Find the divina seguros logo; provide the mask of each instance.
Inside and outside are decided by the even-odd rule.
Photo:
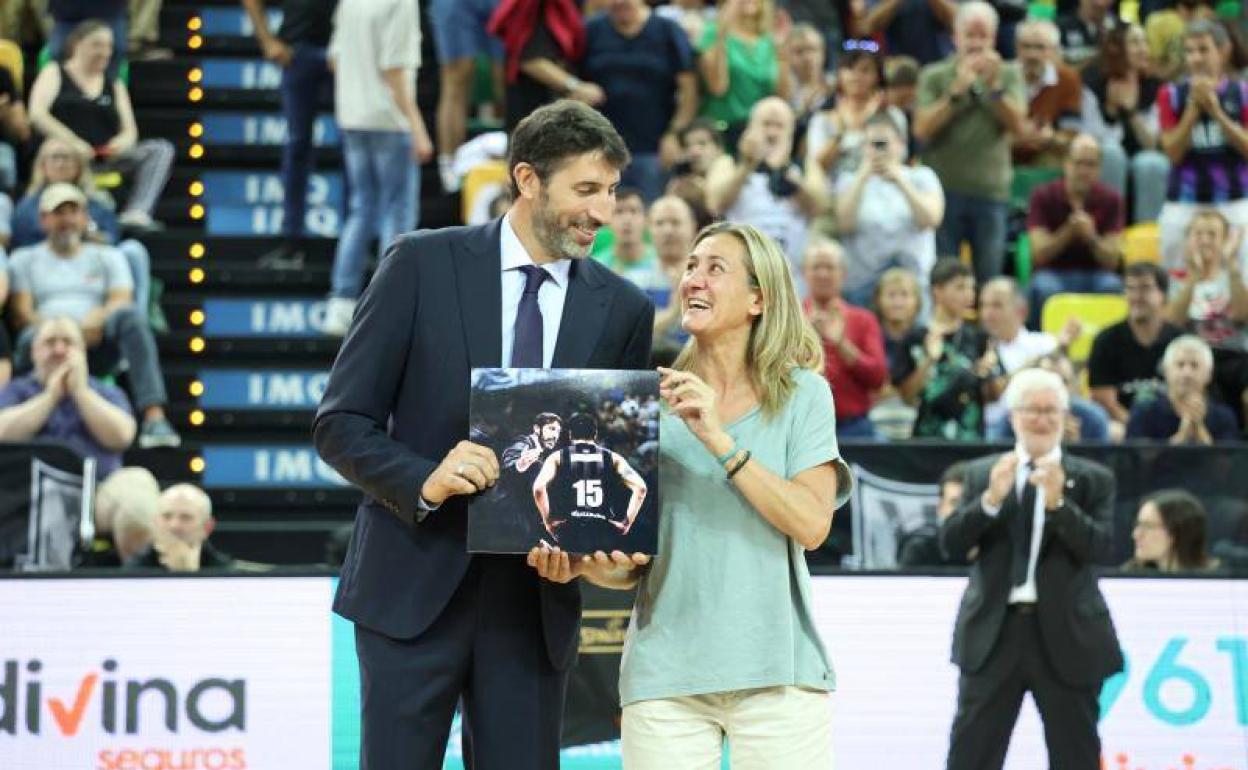
[[[8,736],[49,740],[72,739],[80,736],[138,736],[145,741],[160,733],[176,735],[197,733],[215,737],[224,733],[246,733],[247,680],[213,677],[181,682],[168,677],[128,678],[120,674],[117,660],[105,658],[98,669],[84,672],[73,690],[54,692],[44,687],[44,663],[36,657],[25,661],[7,659],[0,668],[0,746]],[[200,749],[123,748],[110,747],[98,751],[98,768],[149,770],[243,770],[247,765],[244,749],[215,747]]]

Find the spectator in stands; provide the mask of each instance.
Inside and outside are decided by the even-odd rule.
[[[1244,130],[1248,115],[1248,83],[1229,77],[1230,41],[1225,29],[1217,23],[1197,20],[1188,25],[1183,38],[1188,77],[1164,86],[1157,97],[1162,134],[1161,145],[1172,163],[1166,199],[1159,218],[1163,264],[1171,268],[1181,265],[1186,226],[1198,209],[1212,206],[1239,228],[1248,227],[1248,131]],[[1247,253],[1241,241],[1239,252],[1242,261]]]
[[[1115,190],[1098,180],[1100,173],[1100,144],[1089,134],[1080,134],[1070,143],[1062,178],[1033,189],[1030,200],[1027,221],[1033,265],[1030,288],[1033,326],[1038,326],[1043,305],[1051,295],[1064,292],[1115,294],[1122,290],[1122,280],[1117,271],[1122,257],[1121,233],[1124,215],[1122,198]]]
[[[38,438],[62,441],[97,461],[97,476],[102,479],[121,466],[121,454],[133,441],[137,429],[127,399],[119,389],[90,376],[87,369],[86,347],[77,323],[69,317],[49,316],[36,321],[31,349],[34,365],[33,373],[12,379],[0,392],[0,441],[25,441]]]
[[[1207,550],[1207,514],[1199,499],[1187,491],[1179,489],[1167,489],[1149,495],[1140,506],[1132,532],[1134,555],[1121,567],[1125,570],[1155,570],[1163,573],[1213,570],[1219,567],[1218,560],[1211,557]]]
[[[415,99],[416,72],[421,59],[419,17],[416,0],[370,0],[339,4],[328,56],[334,70],[336,119],[342,131],[344,158],[350,195],[347,218],[337,245],[331,278],[331,288],[323,329],[326,334],[341,337],[347,332],[361,290],[371,241],[376,236],[383,250],[399,235],[415,228],[419,220],[420,164],[433,158],[433,147]]]
[[[1137,403],[1143,403],[1159,395],[1164,382],[1158,374],[1164,353],[1170,342],[1183,333],[1182,329],[1166,320],[1165,305],[1169,282],[1167,272],[1155,263],[1137,262],[1126,267],[1124,292],[1128,309],[1127,319],[1102,330],[1093,341],[1088,362],[1088,381],[1091,398],[1101,405],[1116,423],[1125,427],[1131,408]]]
[[[160,226],[151,218],[156,204],[169,179],[175,153],[172,143],[164,139],[140,139],[128,90],[124,82],[108,73],[109,58],[114,49],[114,32],[101,21],[90,20],[80,23],[66,39],[67,57],[62,65],[52,61],[40,71],[31,89],[30,110],[32,123],[44,136],[63,139],[83,158],[96,158],[97,168],[118,170],[133,177],[131,192],[119,217],[121,225],[138,229],[151,229]]]
[[[714,122],[707,118],[696,118],[680,134],[682,155],[672,167],[666,193],[681,196],[694,210],[699,223],[702,227],[711,221],[706,198],[706,182],[709,171],[714,162],[725,154],[723,136],[716,128]]]
[[[208,539],[215,526],[210,498],[203,490],[191,484],[181,483],[168,488],[161,494],[151,545],[127,562],[126,566],[132,568],[162,569],[171,572],[197,572],[202,569],[230,568],[235,560],[216,548]]]
[[[653,337],[653,349],[668,356],[672,361],[689,337],[680,324],[683,311],[680,302],[672,300],[685,271],[689,250],[698,229],[693,210],[685,200],[677,196],[668,195],[660,198],[651,205],[648,216],[648,227],[658,259],[658,266],[667,279],[667,292],[653,291],[649,293],[656,305],[655,327]]]
[[[728,144],[734,144],[752,118],[754,106],[766,97],[775,95],[786,101],[791,94],[791,74],[787,60],[788,52],[785,42],[788,30],[783,24],[775,24],[774,0],[720,0],[717,18],[707,23],[697,46],[699,68],[704,88],[700,114],[721,122]]]
[[[45,7],[53,22],[47,45],[50,61],[68,61],[74,56],[75,35],[86,22],[95,22],[110,32],[110,38],[114,45],[109,48],[104,62],[110,79],[117,77],[129,37],[128,0],[48,0]]]
[[[1173,7],[1154,11],[1144,19],[1147,42],[1153,71],[1164,80],[1173,80],[1181,74],[1185,60],[1184,42],[1185,30],[1189,24],[1199,20],[1212,21],[1216,18],[1212,0],[1175,0]]]
[[[1162,365],[1166,386],[1166,395],[1131,407],[1125,437],[1167,441],[1171,444],[1210,444],[1238,439],[1239,429],[1234,412],[1224,404],[1209,399],[1208,387],[1212,381],[1214,363],[1212,350],[1202,338],[1191,334],[1178,337],[1167,346]]]
[[[1058,340],[1052,334],[1028,329],[1025,325],[1028,309],[1027,299],[1017,281],[1007,276],[1000,276],[984,284],[979,293],[979,322],[989,339],[989,345],[1000,365],[1000,375],[1004,377],[1034,364],[1037,359],[1058,349]],[[985,422],[990,433],[995,425],[1008,416],[1005,405],[998,397],[985,406]],[[1000,382],[995,389],[1003,390],[1004,382]]]
[[[1116,16],[1111,10],[1114,3],[1110,0],[1078,0],[1077,8],[1074,13],[1062,14],[1058,20],[1062,56],[1068,64],[1081,70],[1095,59],[1105,37],[1119,25]]]
[[[13,72],[5,66],[0,65],[0,191],[15,189],[17,181],[17,148],[29,141],[31,136],[31,125],[22,96],[21,85],[17,81]]]
[[[990,389],[999,373],[999,363],[988,347],[988,337],[981,328],[964,320],[975,303],[975,279],[970,269],[955,258],[942,258],[933,266],[930,282],[933,310],[930,325],[917,327],[909,333],[901,345],[891,379],[906,402],[919,406],[913,432],[914,438],[934,438],[955,441],[981,440],[984,435],[984,404],[999,396]]]
[[[728,221],[755,226],[779,243],[795,268],[800,264],[811,220],[823,206],[823,179],[815,173],[805,172],[791,158],[795,115],[781,97],[768,97],[757,103],[751,111],[749,126],[741,135],[737,160],[723,155],[712,164],[707,179],[707,201],[710,209]]]
[[[835,85],[827,70],[826,38],[814,27],[805,23],[795,25],[787,40],[789,51],[788,57],[792,67],[792,86],[789,102],[794,111],[797,121],[797,137],[805,137],[810,118],[833,98]]]
[[[611,251],[600,260],[610,269],[636,285],[644,291],[665,290],[669,288],[669,280],[659,267],[657,254],[653,246],[646,242],[647,209],[641,190],[629,187],[621,187],[616,190],[614,213],[610,227],[614,238]]]
[[[955,559],[946,554],[940,547],[939,538],[940,527],[957,509],[962,499],[966,466],[964,462],[956,462],[949,465],[942,474],[938,483],[938,499],[936,509],[936,518],[934,522],[926,521],[918,528],[901,536],[898,543],[897,565],[902,568],[964,566],[969,563],[968,558]]]
[[[857,34],[865,38],[882,35],[890,54],[913,57],[922,65],[935,63],[949,55],[953,48],[949,32],[954,23],[958,5],[950,0],[865,0],[863,6],[864,14],[857,21]]]
[[[1080,384],[1070,359],[1058,351],[1038,357],[1032,362],[1035,368],[1056,373],[1065,385],[1068,399],[1068,408],[1063,417],[1063,440],[1072,443],[1085,442],[1102,443],[1115,440],[1108,415],[1100,405],[1079,395]],[[1017,437],[1008,413],[1002,413],[986,426],[988,440],[1013,442]]]
[[[594,16],[586,23],[586,53],[581,69],[583,75],[602,88],[606,98],[599,107],[624,138],[632,156],[632,162],[623,172],[620,184],[640,189],[647,204],[663,193],[668,168],[679,156],[679,132],[696,116],[698,108],[698,86],[693,53],[683,32],[675,22],[654,14],[643,0],[613,0],[605,14]]]
[[[40,196],[40,222],[48,236],[44,242],[15,251],[11,266],[13,285],[11,316],[20,334],[17,347],[19,371],[42,319],[65,315],[79,324],[86,347],[98,364],[115,360],[118,353],[127,362],[134,403],[143,416],[138,441],[140,448],[178,446],[181,440],[163,412],[167,399],[154,338],[145,318],[133,307],[133,281],[124,257],[114,248],[84,241],[88,225],[85,194],[73,185],[62,183],[49,185]]]
[[[1079,129],[1082,106],[1082,85],[1078,72],[1060,62],[1059,31],[1052,22],[1044,19],[1028,19],[1017,26],[1018,59],[1028,97],[1027,117],[1020,133],[1013,138],[1013,164],[1040,167],[1054,167],[1060,164],[1075,133]]]
[[[842,233],[846,258],[845,295],[850,303],[866,307],[873,295],[880,276],[893,267],[904,267],[919,276],[927,276],[936,260],[935,231],[944,215],[944,197],[939,180],[929,167],[905,165],[905,133],[889,113],[881,112],[870,118],[866,123],[864,159],[855,172],[845,172],[836,181],[837,198],[836,205],[837,231]]]
[[[910,438],[918,409],[904,401],[891,381],[891,373],[896,371],[904,342],[918,323],[923,307],[923,294],[917,277],[909,270],[902,268],[890,268],[881,277],[870,305],[880,323],[890,378],[880,389],[869,415],[878,434],[891,440],[904,440]]]
[[[670,3],[657,6],[655,10],[660,15],[677,22],[685,33],[691,45],[696,45],[702,38],[703,32],[707,23],[714,20],[718,13],[718,8],[715,0],[674,0]]]
[[[907,129],[906,136],[907,158],[917,158],[919,148],[912,131],[917,94],[919,66],[916,60],[908,56],[892,56],[885,61],[885,100],[889,107],[901,110],[905,117]]]
[[[839,439],[873,439],[877,436],[868,414],[874,392],[887,381],[888,364],[883,347],[883,338],[877,319],[868,310],[848,303],[841,296],[846,273],[846,257],[840,245],[834,241],[817,236],[807,243],[802,266],[807,292],[801,307],[818,334],[824,351],[824,374],[836,394],[836,431]]]
[[[1006,232],[1006,211],[1011,182],[1010,135],[1021,132],[1027,104],[1021,74],[1016,65],[1005,63],[993,48],[998,19],[996,11],[984,1],[974,0],[959,5],[954,27],[955,55],[943,61],[928,65],[921,74],[913,134],[924,144],[923,161],[935,171],[943,186],[946,201],[945,214],[937,234],[938,255],[958,255],[962,241],[969,241],[976,276],[981,283],[1003,273]]]
[[[47,237],[40,220],[39,198],[50,184],[67,183],[77,187],[87,196],[88,240],[116,247],[126,257],[134,284],[135,307],[145,318],[150,308],[150,255],[143,243],[135,239],[122,239],[120,226],[111,199],[97,193],[89,161],[75,152],[72,146],[65,140],[53,137],[44,141],[35,157],[30,182],[25,195],[19,202],[14,212],[12,247],[19,248],[40,243]]]
[[[490,63],[492,79],[497,88],[502,89],[503,46],[501,41],[487,32],[488,20],[500,4],[499,0],[431,0],[428,6],[438,64],[439,94],[436,110],[436,139],[439,174],[443,190],[448,193],[455,193],[460,187],[460,180],[453,167],[454,153],[467,139],[467,123],[473,95],[478,59],[485,59]]]
[[[114,471],[96,488],[94,514],[95,539],[78,566],[93,568],[119,568],[150,544],[153,525],[159,508],[160,484],[148,469],[130,465]]]
[[[163,0],[128,0],[129,10],[128,47],[130,60],[149,61],[166,60],[172,58],[172,50],[159,46],[160,32],[160,18]],[[292,10],[298,4],[292,4]]]
[[[283,190],[282,242],[261,256],[258,263],[261,268],[299,270],[303,268],[306,258],[305,246],[308,179],[315,165],[313,138],[315,122],[320,110],[320,103],[331,89],[332,75],[327,64],[327,49],[332,31],[333,13],[338,0],[307,0],[284,4],[281,26],[275,35],[269,28],[265,0],[241,0],[254,29],[263,58],[283,68],[279,90],[287,135],[282,147],[281,171]]]
[[[806,162],[808,166],[814,164],[833,181],[841,174],[855,171],[860,167],[867,142],[865,129],[869,119],[882,111],[891,117],[904,137],[908,132],[905,113],[901,109],[892,107],[885,102],[883,62],[874,43],[863,40],[856,49],[844,51],[838,63],[836,98],[829,108],[816,113],[811,119],[806,135]]]
[[[1160,134],[1155,107],[1158,92],[1164,83],[1151,74],[1144,31],[1139,25],[1129,24],[1116,27],[1106,33],[1099,62],[1086,67],[1083,77],[1086,88],[1095,99],[1104,134],[1102,140],[1102,179],[1125,197],[1127,190],[1129,170],[1132,193],[1132,221],[1151,222],[1157,219],[1165,200],[1166,180],[1171,162],[1158,148]]]

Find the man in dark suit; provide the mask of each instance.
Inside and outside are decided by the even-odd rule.
[[[355,623],[362,689],[361,769],[440,768],[456,704],[462,697],[469,751],[476,768],[557,768],[566,673],[576,654],[580,605],[579,587],[541,580],[521,556],[466,554],[466,508],[470,496],[496,483],[500,466],[492,450],[467,440],[471,367],[646,368],[651,341],[653,307],[639,290],[586,258],[597,229],[610,220],[621,168],[629,161],[624,142],[603,116],[581,103],[563,100],[536,110],[518,126],[511,140],[509,164],[514,205],[504,217],[488,225],[416,232],[393,243],[362,299],[331,374],[313,427],[317,450],[328,463],[364,491],[333,609]]]
[[[1099,770],[1101,745],[1097,731],[1098,697],[1104,679],[1122,669],[1123,659],[1105,601],[1098,588],[1092,565],[1107,554],[1110,544],[1115,481],[1107,467],[1063,453],[1060,444],[1069,397],[1058,374],[1029,368],[1014,375],[1004,395],[1018,443],[1012,452],[976,460],[967,466],[962,506],[941,525],[941,542],[946,553],[959,558],[978,547],[956,621],[952,660],[961,668],[958,702],[947,763],[948,770],[988,770],[1002,766],[1024,693],[1031,691],[1044,724],[1050,767],[1066,770]]]

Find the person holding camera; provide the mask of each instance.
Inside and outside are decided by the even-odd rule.
[[[869,305],[880,277],[891,267],[904,267],[925,281],[936,260],[936,232],[944,213],[944,193],[939,179],[929,167],[904,165],[906,138],[902,129],[888,113],[881,112],[868,119],[864,129],[866,141],[864,160],[855,172],[842,173],[837,180],[836,189],[839,193],[836,208],[837,227],[845,252],[845,275],[844,297],[853,304],[865,307]]]
[[[824,205],[824,182],[818,171],[812,168],[805,171],[792,158],[795,117],[789,103],[778,97],[769,97],[756,103],[738,145],[738,159],[722,156],[710,168],[707,181],[707,203],[710,210],[724,219],[735,223],[753,225],[776,241],[788,257],[800,294],[806,291],[800,280],[800,266],[811,221]]]

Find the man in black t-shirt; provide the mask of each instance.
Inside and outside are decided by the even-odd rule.
[[[1140,262],[1126,267],[1124,292],[1128,306],[1128,316],[1126,320],[1103,329],[1094,340],[1088,364],[1090,396],[1106,409],[1112,421],[1125,426],[1131,407],[1138,401],[1146,401],[1156,396],[1164,384],[1159,368],[1166,346],[1183,332],[1165,320],[1165,308],[1168,289],[1168,274],[1158,264]]]

